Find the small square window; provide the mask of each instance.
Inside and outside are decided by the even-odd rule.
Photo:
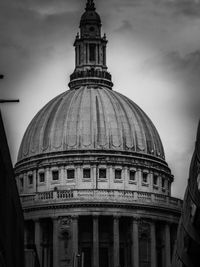
[[[136,171],[132,170],[130,170],[130,175],[129,179],[132,181],[136,181],[135,180],[136,176],[135,178],[136,174]]]
[[[41,183],[45,182],[45,173],[44,172],[40,172],[39,175],[39,182]]]
[[[121,179],[122,170],[120,169],[116,169],[115,172],[115,179]]]
[[[143,183],[147,183],[148,181],[148,173],[144,172],[142,174],[142,179]]]
[[[158,176],[157,175],[153,175],[153,185],[158,185]]]
[[[59,172],[57,170],[53,170],[55,171],[52,171],[52,180],[55,180],[53,181],[58,180],[59,180]]]
[[[30,174],[28,176],[28,181],[29,185],[32,185],[33,183],[33,176],[34,175]]]
[[[99,170],[99,178],[102,179],[106,179],[107,175],[107,173],[106,169],[102,168],[100,169]]]
[[[87,169],[83,169],[83,178],[88,179],[90,179],[90,169],[89,168]]]
[[[165,186],[165,180],[166,179],[162,178],[162,188],[166,187]]]
[[[96,45],[94,44],[89,44],[89,60],[91,61],[95,61],[95,58],[96,54],[95,56],[96,50]]]
[[[67,169],[67,179],[74,179],[75,177],[75,170],[73,169]]]

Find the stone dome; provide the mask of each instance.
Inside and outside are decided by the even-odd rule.
[[[160,158],[164,160],[164,150],[158,133],[154,125],[145,113],[132,101],[123,95],[108,88],[99,86],[85,85],[76,90],[69,90],[56,97],[38,112],[31,122],[26,131],[22,141],[18,156],[18,161],[43,154],[76,151],[92,151],[117,152],[125,154],[134,153],[138,153]]]
[[[86,24],[90,23],[93,24],[95,22],[99,24],[101,24],[101,20],[99,14],[93,10],[89,10],[87,11],[83,14],[81,18],[80,25],[88,23]]]
[[[85,11],[81,17],[80,23],[80,27],[85,24],[96,24],[101,25],[101,19],[99,15],[95,10],[96,10],[95,5],[93,1],[88,1],[86,5]]]

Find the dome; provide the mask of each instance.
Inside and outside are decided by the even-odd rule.
[[[81,17],[80,26],[86,24],[91,24],[96,23],[100,25],[101,25],[101,20],[99,14],[94,10],[96,10],[95,5],[93,1],[87,1],[87,2],[86,6],[85,11]]]
[[[93,10],[89,10],[87,11],[83,14],[81,18],[80,25],[87,24],[85,23],[93,24],[95,22],[99,24],[101,24],[101,20],[99,14]]]
[[[90,151],[99,150],[128,153],[133,152],[147,154],[164,159],[164,152],[162,144],[156,128],[146,114],[132,101],[123,95],[102,86],[85,85],[76,90],[69,90],[56,97],[52,100],[42,109],[38,113],[31,122],[26,131],[22,141],[18,156],[18,161],[41,154],[45,154],[55,152],[80,151],[85,150]]]

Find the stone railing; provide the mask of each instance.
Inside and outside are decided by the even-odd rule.
[[[86,202],[90,203],[95,202],[121,203],[134,204],[148,205],[157,206],[164,206],[169,208],[176,209],[180,210],[182,206],[182,200],[164,195],[147,192],[136,191],[116,190],[108,190],[100,189],[96,190],[90,189],[74,189],[70,190],[59,190],[55,191],[39,192],[35,194],[24,194],[20,196],[23,208],[35,205],[55,204],[66,202],[66,203],[81,202]]]
[[[70,81],[74,80],[75,79],[90,77],[96,77],[106,79],[111,81],[112,77],[111,74],[106,71],[96,70],[91,69],[91,70],[80,71],[76,71],[72,74],[70,76]]]

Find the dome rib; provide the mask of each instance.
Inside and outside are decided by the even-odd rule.
[[[65,135],[65,128],[66,116],[67,116],[70,105],[73,95],[74,94],[70,91],[67,98],[63,98],[58,109],[56,113],[55,118],[53,122],[53,126],[52,126],[54,130],[52,133],[52,138],[53,142],[52,145],[55,150],[61,147],[62,145],[65,146],[64,133]]]
[[[43,138],[42,147],[44,151],[48,150],[49,147],[53,148],[52,139],[52,132],[55,130],[53,126],[53,122],[55,118],[57,110],[58,110],[59,106],[62,101],[62,98],[59,98],[51,107],[51,108],[47,117],[47,118],[44,129],[43,134]]]
[[[110,95],[106,89],[105,92],[105,93],[109,99],[113,109],[113,117],[110,121],[112,126],[112,122],[114,121],[115,123],[115,127],[111,127],[111,137],[110,135],[112,142],[112,146],[116,147],[120,147],[122,150],[122,139],[121,120],[120,122],[119,117],[117,111],[121,112],[120,111],[119,109],[118,111],[116,107],[117,103],[115,99],[112,94],[112,92]],[[112,98],[111,96],[112,95]]]
[[[131,132],[134,133],[132,126],[131,128],[132,123],[131,125],[128,115],[129,112],[127,108],[127,105],[123,105],[125,104],[121,102],[123,101],[124,102],[117,94],[113,94],[117,99],[119,103],[120,107],[123,112],[123,118],[125,118],[124,122],[122,118],[122,124],[124,136],[124,143],[125,147],[130,148],[134,148],[135,135],[131,135]],[[128,140],[131,145],[127,146]],[[127,126],[129,127],[126,127]]]
[[[102,89],[98,89],[96,92],[96,96],[99,104],[99,113],[96,113],[96,119],[99,114],[99,123],[100,127],[101,141],[101,145],[99,142],[98,145],[102,148],[109,144],[109,139],[110,133],[107,121],[107,117],[104,111],[106,110],[106,108],[104,104],[103,98],[103,94],[105,94],[104,89],[103,87]],[[98,135],[99,130],[98,126],[97,129],[97,133]],[[104,143],[103,141],[104,139]]]
[[[134,116],[134,120],[132,117],[132,123],[134,126],[134,131],[136,139],[136,146],[135,150],[137,151],[137,149],[138,149],[143,152],[145,151],[145,136],[143,126],[141,123],[141,119],[138,115],[136,111],[136,106],[138,110],[138,106],[133,102],[126,97],[121,94],[119,94],[124,100],[125,102],[130,108]]]
[[[67,125],[66,131],[69,131],[67,132],[66,133],[66,141],[67,149],[71,148],[72,149],[75,145],[80,143],[80,140],[76,137],[79,136],[79,123],[81,100],[83,93],[81,89],[80,90],[72,91],[74,93],[74,97],[72,99],[69,110],[69,113],[67,117],[67,121],[66,125]],[[77,117],[77,121],[73,120],[73,114],[75,118],[76,117]],[[76,103],[77,102],[79,103]]]
[[[152,142],[153,139],[154,141],[154,134],[152,134],[153,130],[150,123],[148,123],[146,117],[144,116],[144,112],[139,108],[138,107],[138,112],[139,112],[141,116],[140,115],[142,123],[142,124],[144,128],[145,136],[147,151],[148,153],[152,153],[152,149],[154,153],[155,147],[155,143]]]

